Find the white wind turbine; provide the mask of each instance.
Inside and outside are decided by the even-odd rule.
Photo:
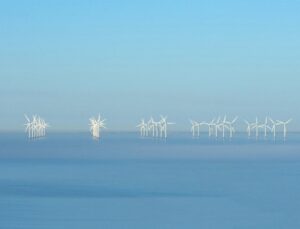
[[[37,117],[36,126],[36,130],[38,138],[39,137],[43,136],[42,135],[43,130],[42,121],[40,117]]]
[[[151,117],[149,121],[148,122],[148,130],[152,130],[152,133],[153,137],[158,137],[159,135],[160,122],[153,121],[155,120]]]
[[[167,137],[167,129],[168,125],[173,125],[176,123],[168,122],[167,120],[167,116],[163,117],[165,116],[161,116],[161,119],[159,123],[160,131],[160,136],[163,137],[163,134],[166,139]]]
[[[219,124],[221,124],[220,128],[222,128],[222,136],[224,140],[225,137],[225,129],[227,128],[226,123],[227,121],[226,120],[227,116],[225,114],[223,121]]]
[[[196,121],[190,120],[190,122],[192,126],[191,127],[191,131],[194,138],[195,136],[195,130],[197,123],[196,125]]]
[[[276,120],[278,124],[279,125],[283,125],[283,131],[284,139],[286,139],[287,131],[287,126],[292,120],[293,119],[288,119],[290,120],[283,122],[285,121]]]
[[[269,117],[270,122],[271,120],[272,125],[271,130],[273,133],[274,141],[276,138],[276,129],[278,125],[279,127],[279,123],[274,121],[273,119]]]
[[[212,119],[211,122],[208,123],[208,127],[209,131],[208,130],[209,136],[210,138],[212,134],[215,126],[216,126],[215,119]]]
[[[258,128],[262,128],[264,131],[264,136],[266,139],[267,135],[267,131],[272,129],[271,128],[271,127],[268,126],[268,117],[265,118],[265,123],[262,124],[258,126]]]
[[[248,138],[250,138],[251,134],[252,124],[250,123],[246,120],[244,120],[247,125],[247,129],[246,130],[248,134]]]
[[[140,124],[136,126],[140,128],[140,133],[141,137],[148,136],[148,129],[149,131],[148,124],[144,121],[146,120],[142,119]]]
[[[42,130],[42,136],[45,136],[46,134],[46,129],[51,126],[47,123],[46,123],[44,119],[43,118],[41,122]]]
[[[221,129],[223,125],[223,123],[221,121],[221,117],[218,117],[218,119],[215,124],[215,135],[216,139],[218,136],[218,131],[221,130]]]
[[[32,126],[32,137],[35,138],[37,137],[37,115],[33,115]]]
[[[155,134],[155,130],[154,121],[152,117],[151,117],[147,124],[148,128],[148,131],[151,131],[152,129],[152,135],[154,138]]]
[[[195,135],[196,129],[197,127],[197,135],[199,138],[200,134],[200,126],[205,125],[205,123],[203,122],[200,123],[196,121],[190,120],[191,126],[192,124],[191,131],[193,135],[194,138]]]
[[[256,135],[256,139],[258,139],[259,133],[259,127],[258,118],[256,117],[255,123],[252,123],[252,129],[255,129]]]
[[[225,121],[225,124],[227,124],[227,128],[229,129],[230,134],[230,138],[234,137],[233,136],[233,132],[235,132],[235,127],[234,129],[233,124],[238,120],[238,116],[237,116],[231,121]]]
[[[105,119],[101,120],[101,117],[99,113],[98,118],[99,119],[92,118],[88,119],[90,120],[90,130],[93,137],[99,139],[100,137],[100,132],[102,128],[106,128],[105,125],[105,121],[106,121]]]
[[[26,120],[27,120],[27,123],[23,124],[25,125],[25,132],[29,133],[28,134],[28,138],[31,138],[32,137],[32,133],[33,125],[28,116],[26,114],[24,115]]]

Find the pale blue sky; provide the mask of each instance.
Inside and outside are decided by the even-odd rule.
[[[135,1],[0,1],[0,130],[21,130],[24,121],[23,114],[41,114],[51,125],[53,130],[83,130],[87,128],[88,117],[101,113],[108,119],[107,126],[112,130],[132,130],[140,118],[165,114],[177,123],[176,129],[188,129],[188,118],[204,120],[226,113],[230,116],[238,115],[244,119],[254,119],[256,115],[262,118],[267,114],[279,119],[295,118],[291,129],[300,130],[300,91],[300,1],[241,1],[235,0],[219,1]]]

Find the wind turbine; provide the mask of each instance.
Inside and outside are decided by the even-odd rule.
[[[151,117],[149,121],[148,122],[148,126],[149,130],[152,130],[153,137],[157,137],[159,136],[160,120],[159,122],[153,121],[155,120]]]
[[[25,126],[25,132],[27,132],[28,133],[28,137],[31,138],[32,136],[32,130],[33,126],[32,123],[26,114],[24,114],[25,118],[27,121],[28,122],[24,124]]]
[[[42,119],[42,131],[43,129],[42,135],[45,136],[46,134],[46,129],[51,126],[47,123],[46,123],[44,119]]]
[[[262,128],[264,131],[264,136],[266,139],[267,135],[267,131],[268,129],[271,130],[271,127],[268,126],[268,117],[265,118],[265,123],[261,125],[258,126],[258,128]]]
[[[284,130],[283,128],[284,139],[286,139],[287,131],[287,124],[289,124],[292,120],[293,119],[288,119],[290,120],[283,122],[285,121],[276,120],[278,124],[279,125],[283,125],[283,126]]]
[[[215,136],[217,139],[218,135],[218,131],[222,129],[221,128],[223,124],[221,121],[221,117],[218,117],[218,118],[215,124]]]
[[[225,121],[225,124],[229,125],[227,127],[229,130],[230,134],[230,138],[234,137],[233,136],[233,132],[235,132],[235,130],[233,126],[234,123],[238,120],[238,116],[237,116],[231,121]]]
[[[164,132],[164,137],[167,138],[167,126],[169,125],[173,125],[176,123],[168,122],[167,120],[167,116],[163,117],[165,116],[161,116],[161,121],[160,119],[159,125],[161,133],[161,137],[162,137]]]
[[[272,125],[271,130],[273,133],[274,141],[276,138],[276,127],[279,126],[279,123],[274,121],[273,119],[269,117],[270,122],[271,120]]]
[[[213,128],[216,126],[215,119],[212,119],[210,123],[208,123],[209,133],[208,131],[209,134],[209,136],[210,138],[213,132]]]
[[[148,131],[151,131],[152,129],[152,135],[154,138],[155,134],[155,130],[154,121],[152,117],[151,117],[147,124],[148,128]]]
[[[36,127],[37,137],[41,137],[42,135],[43,128],[41,119],[38,115],[36,123]]]
[[[250,138],[251,134],[252,124],[250,123],[246,120],[244,120],[247,125],[247,129],[246,130],[248,134],[248,138]]]
[[[146,121],[143,119],[142,119],[140,124],[136,126],[140,128],[140,131],[141,137],[148,136],[148,124],[144,122]]]
[[[32,122],[32,126],[33,126],[32,130],[33,134],[33,138],[39,137],[38,136],[37,131],[38,127],[37,120],[37,115],[33,115]]]
[[[203,122],[200,123],[196,121],[190,120],[191,124],[192,124],[191,131],[193,135],[194,138],[196,130],[197,127],[197,135],[199,138],[200,134],[200,127],[201,125],[205,125],[205,123]]]
[[[196,122],[192,120],[190,120],[190,122],[192,126],[191,128],[192,136],[195,137],[195,134]]]
[[[255,123],[252,123],[252,129],[255,129],[256,135],[256,139],[258,139],[259,131],[259,129],[258,118],[256,117]]]
[[[92,118],[88,119],[90,120],[90,125],[89,123],[90,127],[91,133],[93,137],[98,139],[100,138],[100,134],[101,128],[106,128],[105,125],[105,121],[106,121],[105,119],[101,120],[101,117],[99,113],[98,118],[99,119]]]
[[[226,125],[227,120],[226,122],[226,120],[227,116],[225,115],[220,127],[222,128],[222,136],[224,140],[225,136],[225,130],[227,126]]]

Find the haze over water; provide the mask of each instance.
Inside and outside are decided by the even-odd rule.
[[[177,229],[254,229],[300,229],[299,213],[300,209],[300,133],[300,102],[299,97],[300,1],[262,0],[169,1],[153,0],[148,1],[122,0],[107,1],[45,0],[12,0],[0,2],[0,229]],[[266,117],[285,121],[291,118],[287,140],[283,141],[281,132],[275,142],[272,138],[248,139],[246,134],[235,133],[233,140],[209,138],[204,134],[198,139],[192,139],[191,133],[171,132],[167,140],[139,138],[136,126],[141,118],[158,120],[161,115],[168,116],[170,122],[176,122],[167,130],[184,131],[190,128],[189,119],[202,122],[226,116],[228,120],[239,119],[233,126],[236,131],[245,131],[245,121],[264,123]],[[28,140],[24,131],[24,114],[41,116],[51,126],[46,137],[38,140]],[[89,118],[100,114],[107,124],[100,141],[94,141],[88,132]],[[45,123],[38,121],[40,131]],[[70,133],[52,133],[65,131]]]

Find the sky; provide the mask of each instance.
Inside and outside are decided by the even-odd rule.
[[[57,1],[20,1],[0,1],[0,131],[24,130],[24,114],[30,115],[39,114],[49,122],[53,131],[83,131],[88,129],[88,119],[100,113],[107,119],[108,131],[134,130],[140,119],[152,116],[158,120],[160,114],[167,115],[170,121],[176,122],[175,130],[189,130],[189,119],[208,120],[226,113],[229,119],[238,115],[240,128],[243,128],[243,119],[254,120],[256,116],[262,121],[266,115],[278,119],[293,119],[290,129],[296,131],[300,130],[300,8],[300,1],[258,0],[249,1],[229,0],[191,0],[111,1],[79,1],[73,0]]]

